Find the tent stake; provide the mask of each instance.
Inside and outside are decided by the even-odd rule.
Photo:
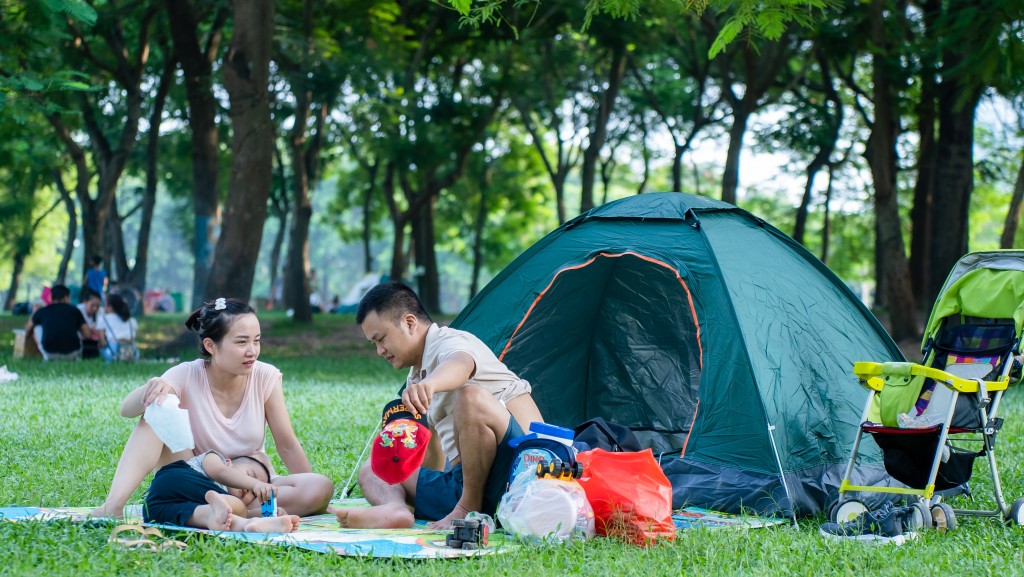
[[[799,528],[798,522],[795,513],[795,509],[785,476],[774,435],[775,426],[770,424],[768,426],[769,436],[776,461],[779,469],[781,481],[790,506],[790,515],[792,516],[794,527]]]

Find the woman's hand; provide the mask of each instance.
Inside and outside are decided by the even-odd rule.
[[[174,387],[167,381],[160,377],[154,377],[148,381],[142,397],[142,406],[147,407],[155,401],[158,405],[162,405],[167,395],[176,393]]]

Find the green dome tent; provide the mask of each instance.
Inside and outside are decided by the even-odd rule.
[[[836,492],[857,429],[865,395],[850,370],[856,360],[903,360],[902,354],[870,312],[826,266],[786,235],[745,211],[719,201],[680,193],[654,193],[634,196],[600,206],[562,225],[521,255],[485,287],[451,324],[474,333],[490,346],[510,368],[532,383],[537,403],[548,422],[571,427],[597,415],[629,427],[655,452],[674,487],[674,506],[695,505],[726,511],[752,510],[765,514],[809,514],[819,511]],[[877,447],[863,448],[857,478],[874,484],[885,477]]]

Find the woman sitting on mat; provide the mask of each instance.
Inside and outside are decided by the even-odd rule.
[[[187,409],[196,449],[173,453],[162,442],[143,416],[139,419],[124,448],[105,502],[91,513],[96,516],[121,518],[127,501],[145,477],[156,468],[212,450],[231,457],[252,456],[270,468],[273,486],[278,487],[277,504],[290,513],[301,516],[323,512],[333,494],[333,484],[327,477],[312,472],[307,456],[294,432],[284,398],[280,370],[257,360],[260,352],[260,324],[253,309],[244,302],[234,299],[218,298],[194,311],[185,323],[187,328],[198,333],[200,359],[175,366],[128,394],[122,403],[120,415],[131,418],[140,416],[152,402],[162,403],[168,394],[177,394],[182,409]],[[276,475],[265,451],[265,431],[268,424],[278,452],[290,475]]]

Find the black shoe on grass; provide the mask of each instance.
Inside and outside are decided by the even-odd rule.
[[[867,511],[850,521],[842,523],[827,522],[821,525],[820,532],[826,538],[852,540],[865,542],[902,544],[906,541],[916,538],[916,532],[904,532],[904,521],[912,512],[912,507],[896,507],[888,502],[876,511]]]

